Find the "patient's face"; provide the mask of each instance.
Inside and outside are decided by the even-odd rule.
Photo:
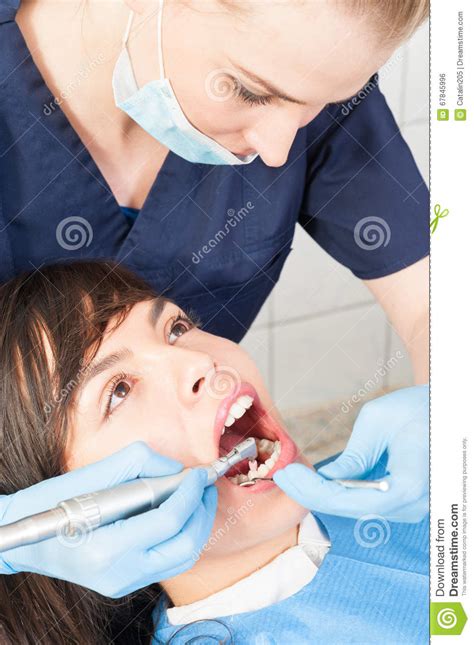
[[[277,536],[297,525],[307,511],[288,498],[273,482],[259,482],[251,487],[240,487],[239,482],[252,477],[251,469],[259,468],[259,475],[266,475],[294,460],[304,461],[285,431],[254,363],[237,344],[197,329],[176,305],[159,299],[136,305],[116,330],[110,326],[92,363],[104,369],[91,369],[72,409],[69,440],[66,455],[68,468],[73,469],[101,459],[134,441],[141,440],[158,452],[190,466],[209,462],[226,453],[238,442],[249,436],[260,438],[257,464],[245,462],[218,482],[219,506],[212,539],[203,557],[210,558],[242,550]]]

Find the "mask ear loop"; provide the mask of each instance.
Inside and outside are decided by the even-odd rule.
[[[163,14],[164,0],[159,0],[158,19],[157,30],[158,28],[158,48],[159,58],[160,80],[165,79],[164,64],[164,60],[162,38],[162,32]]]
[[[134,16],[134,12],[135,11],[131,10],[129,16],[127,26],[124,34],[122,40],[122,47],[126,49],[129,38],[133,21]]]

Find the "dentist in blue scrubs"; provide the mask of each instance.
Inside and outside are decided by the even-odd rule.
[[[114,259],[142,275],[156,290],[196,313],[208,331],[240,342],[277,281],[290,251],[296,225],[302,226],[315,242],[367,284],[410,351],[417,383],[426,383],[428,376],[428,192],[379,88],[377,70],[424,19],[417,2],[407,3],[406,29],[390,32],[391,15],[374,16],[365,3],[280,2],[258,3],[223,0],[75,0],[60,3],[49,0],[0,0],[0,282],[43,264],[92,258]],[[311,510],[354,517],[375,511],[394,521],[419,521],[427,511],[428,471],[427,386],[419,385],[373,401],[363,408],[346,451],[320,474],[295,464],[279,472],[276,483]],[[126,522],[93,532],[89,587],[116,598],[148,584],[175,575],[193,565],[192,554],[205,543],[212,526],[216,497],[205,493],[202,479],[197,474],[168,504],[154,542],[166,554],[162,568],[142,578],[130,552],[121,571],[102,570],[101,555],[125,542]],[[154,476],[179,470],[181,465],[135,445],[108,459],[0,499],[0,524],[33,513],[38,496],[54,505],[68,493],[76,495],[140,476]],[[67,551],[59,545],[50,562],[38,562],[34,547],[23,547],[23,569],[75,582],[82,556],[81,547]],[[344,490],[329,480],[335,477],[363,477],[387,453],[391,492]],[[16,573],[0,555],[0,574]],[[302,279],[318,282],[318,275],[302,275]]]

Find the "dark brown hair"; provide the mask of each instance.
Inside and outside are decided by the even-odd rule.
[[[63,454],[68,430],[68,414],[73,404],[75,384],[84,368],[97,352],[106,327],[113,320],[120,324],[136,303],[154,298],[156,294],[147,284],[127,270],[106,262],[84,262],[51,266],[17,277],[0,288],[0,494],[9,494],[63,473],[65,469]],[[34,574],[0,575],[0,642],[18,645],[38,643],[78,645],[102,645],[110,643],[149,643],[152,632],[151,613],[160,587],[155,586],[118,600],[113,600],[74,584]]]

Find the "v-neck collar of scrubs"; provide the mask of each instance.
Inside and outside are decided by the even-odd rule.
[[[62,109],[59,101],[55,102],[54,94],[49,87],[34,60],[33,55],[29,48],[18,24],[15,19],[21,0],[9,0],[12,5],[10,18],[15,24],[19,34],[22,47],[21,58],[24,65],[29,65],[33,70],[37,88],[43,87],[54,103],[55,120],[49,132],[58,144],[69,150],[73,159],[78,160],[85,172],[90,174],[103,189],[103,198],[96,211],[98,218],[113,217],[124,219],[123,211],[109,185],[88,149]],[[184,186],[183,194],[187,192],[185,187],[188,182],[190,187],[195,185],[196,181],[202,170],[201,164],[193,164],[182,159],[169,150],[160,169],[157,174],[136,219],[131,228],[128,220],[129,230],[122,242],[120,249],[115,249],[117,259],[124,259],[138,245],[142,227],[146,227],[146,221],[150,216],[156,217],[157,212],[161,211],[163,220],[170,212],[165,208],[172,198],[173,191],[167,190],[168,182],[178,180]]]

